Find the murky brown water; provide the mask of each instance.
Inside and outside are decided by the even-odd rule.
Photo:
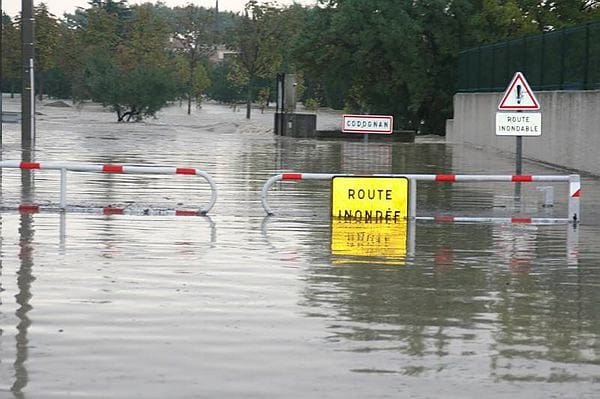
[[[208,218],[142,214],[144,210],[195,206],[208,200],[207,184],[184,176],[134,176],[68,173],[68,201],[71,212],[20,213],[10,209],[27,201],[57,206],[60,175],[54,171],[35,171],[35,179],[23,179],[17,170],[3,170],[0,258],[0,397],[31,398],[87,397],[92,398],[221,398],[240,397],[305,398],[464,397],[593,398],[600,396],[600,210],[594,199],[600,198],[598,180],[583,177],[582,224],[576,229],[566,225],[410,222],[403,229],[380,233],[389,245],[377,255],[332,249],[331,242],[364,233],[333,225],[328,218],[329,201],[328,182],[279,183],[269,194],[276,215],[265,218],[259,192],[267,178],[283,171],[346,173],[513,173],[512,158],[433,141],[414,144],[357,143],[276,138],[268,131],[273,115],[256,113],[252,122],[224,107],[207,105],[190,118],[180,109],[169,109],[158,119],[135,125],[116,125],[113,116],[89,105],[82,110],[41,107],[34,160],[190,166],[206,170],[217,181],[219,198]],[[515,202],[512,184],[439,185],[419,183],[418,210],[419,215],[455,214],[460,215],[566,217],[566,186],[555,184],[555,207],[544,208],[539,184],[523,185],[521,202]],[[19,125],[4,125],[3,160],[21,158]],[[127,207],[133,214],[105,215],[84,210],[110,205]],[[569,174],[526,162],[524,172],[531,174]],[[335,121],[335,116],[321,115],[321,123]],[[409,239],[396,241],[404,233]]]

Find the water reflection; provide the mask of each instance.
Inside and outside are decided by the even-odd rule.
[[[33,265],[34,267],[33,255],[34,251],[33,246],[34,229],[33,218],[31,214],[21,214],[19,232],[20,237],[19,242],[19,250],[20,267],[17,273],[17,286],[18,292],[15,296],[18,307],[15,313],[19,320],[16,327],[17,333],[15,337],[16,343],[16,358],[13,364],[15,381],[11,387],[11,391],[16,398],[25,398],[23,391],[27,385],[29,377],[26,365],[29,355],[29,345],[28,332],[29,328],[32,324],[28,314],[33,308],[30,303],[33,296],[31,290],[32,284],[35,279],[33,275]]]
[[[414,235],[409,234],[409,224],[414,226],[415,222],[406,220],[395,222],[382,220],[378,222],[368,222],[357,220],[348,220],[336,218],[331,221],[331,251],[333,264],[361,263],[368,262],[403,265],[406,261],[407,256],[412,256],[414,251]]]
[[[392,396],[435,397],[448,388],[472,388],[465,397],[507,394],[544,397],[597,391],[600,361],[600,312],[599,227],[592,223],[575,229],[562,225],[538,226],[459,223],[408,222],[406,231],[382,233],[380,253],[339,254],[331,242],[338,234],[329,223],[329,191],[326,183],[309,181],[296,188],[277,188],[282,214],[263,218],[259,194],[266,177],[278,171],[349,173],[512,173],[513,165],[500,157],[445,144],[359,143],[282,138],[252,128],[242,133],[204,113],[193,122],[181,112],[164,125],[117,126],[59,110],[69,116],[39,137],[37,157],[92,162],[189,164],[199,162],[218,179],[220,197],[211,218],[59,213],[27,215],[3,213],[2,272],[4,330],[3,393],[16,396],[59,396],[68,390],[89,396],[124,396],[167,397],[175,391],[186,397],[198,396],[198,386],[209,387],[209,397],[267,396],[282,389],[281,397],[376,397]],[[531,193],[539,203],[540,191],[524,184],[521,203],[516,204],[509,185],[457,185],[420,183],[418,211],[439,215],[439,209],[486,213],[532,211]],[[165,188],[150,179],[126,180],[127,185],[101,175],[90,184],[89,177],[74,175],[70,182],[75,202],[130,200],[152,203],[169,201],[183,188],[177,181]],[[32,197],[34,186],[5,175],[4,201],[14,204],[23,185],[23,197]],[[44,180],[40,172],[35,194],[56,193],[56,178]],[[514,384],[518,381],[578,381],[576,388],[571,384]],[[563,193],[557,190],[555,211],[564,215]],[[13,143],[10,158],[18,158],[20,149]],[[590,198],[598,197],[594,184],[589,184]],[[353,230],[344,236],[356,239],[361,232]],[[33,285],[34,254],[38,281]],[[592,200],[584,213],[596,211]],[[73,126],[73,118],[88,119]],[[12,237],[20,225],[20,240]],[[54,267],[39,267],[42,260]],[[64,328],[59,338],[52,332]]]
[[[343,267],[316,268],[309,274],[305,305],[310,309],[310,317],[325,317],[330,320],[331,342],[347,341],[346,350],[364,352],[395,352],[410,366],[385,371],[412,375],[444,370],[450,360],[463,364],[471,357],[488,357],[491,378],[509,381],[525,379],[533,381],[578,380],[594,381],[595,375],[593,365],[600,365],[600,346],[596,336],[600,323],[600,317],[593,310],[600,296],[592,287],[586,288],[582,275],[593,273],[597,285],[597,266],[585,273],[586,264],[573,267],[572,248],[566,237],[573,233],[573,226],[530,226],[486,224],[469,224],[451,225],[420,222],[417,227],[416,254],[403,268],[393,268],[375,259],[365,258],[361,263],[346,262]],[[573,371],[565,374],[557,364],[568,363]],[[339,265],[336,253],[332,251],[331,265]],[[545,362],[555,365],[554,371],[548,371]]]
[[[388,174],[392,173],[393,165],[393,145],[390,143],[367,143],[341,142],[341,170],[343,173],[356,174]]]

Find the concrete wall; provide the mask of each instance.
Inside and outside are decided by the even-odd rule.
[[[554,92],[537,92],[536,96],[541,105],[542,119],[542,135],[538,137],[523,137],[523,157],[600,176],[600,91],[556,91]],[[495,136],[495,114],[503,93],[459,93],[454,96],[454,119],[447,124],[446,141],[452,143],[466,143],[515,154],[515,137]]]

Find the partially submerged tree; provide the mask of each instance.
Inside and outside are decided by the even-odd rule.
[[[191,114],[191,106],[193,98],[199,98],[206,88],[207,79],[208,81],[206,70],[202,64],[215,49],[216,41],[216,33],[214,27],[214,14],[209,10],[192,5],[186,7],[176,9],[176,28],[173,39],[178,52],[186,62],[180,64],[180,74],[184,76],[184,89],[188,102],[188,114]]]
[[[272,77],[278,69],[282,59],[282,54],[278,51],[280,43],[283,39],[280,34],[281,33],[280,20],[277,16],[281,10],[269,3],[259,5],[257,1],[253,0],[246,3],[245,13],[239,24],[231,33],[229,47],[238,52],[235,58],[239,73],[243,74],[243,78],[238,78],[238,83],[245,78],[246,82],[246,118],[250,119],[254,85],[258,78]]]
[[[104,12],[105,24],[99,25],[106,29],[99,29],[95,34],[106,35],[109,41],[114,41],[116,36],[116,47],[99,44],[93,47],[93,51],[88,51],[83,63],[85,67],[84,79],[88,93],[91,99],[111,108],[116,112],[118,121],[138,121],[145,117],[152,116],[169,102],[176,98],[178,86],[174,66],[166,52],[168,40],[168,31],[166,23],[155,15],[151,5],[136,7],[132,21],[127,26],[127,35],[123,37],[118,35],[118,24],[109,24],[116,21],[115,16],[108,15],[107,11],[98,11],[99,16]],[[91,36],[94,32],[88,32]]]
[[[144,117],[153,116],[170,101],[176,97],[176,80],[171,71],[157,66],[147,65],[141,65],[129,70],[120,68],[113,59],[101,53],[95,53],[91,59],[86,60],[86,78],[92,100],[109,107],[116,112],[118,122],[141,121]]]

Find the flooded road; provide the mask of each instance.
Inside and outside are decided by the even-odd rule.
[[[15,398],[241,398],[464,398],[468,397],[593,398],[600,396],[600,233],[599,180],[582,176],[582,223],[575,229],[567,224],[453,223],[418,220],[377,236],[386,243],[376,254],[360,250],[371,242],[354,245],[364,231],[341,229],[329,221],[329,182],[312,181],[286,182],[275,185],[268,196],[275,215],[265,216],[259,191],[271,175],[290,171],[311,173],[414,173],[513,174],[513,158],[425,138],[416,143],[369,143],[277,138],[271,133],[272,114],[255,112],[252,121],[224,106],[208,104],[189,117],[179,106],[163,111],[158,119],[139,124],[116,124],[114,115],[89,104],[80,109],[40,107],[36,145],[31,160],[194,167],[210,173],[218,186],[218,200],[207,218],[162,214],[157,210],[199,206],[211,196],[206,183],[188,176],[120,175],[68,173],[68,212],[17,212],[20,203],[58,206],[60,173],[41,170],[23,178],[19,170],[3,169],[0,255],[0,397]],[[565,184],[523,184],[517,202],[513,184],[495,183],[457,184],[418,183],[417,215],[566,217],[568,188]],[[20,125],[4,125],[2,160],[21,159]],[[526,161],[525,174],[570,174]],[[554,186],[554,207],[543,207],[545,186]],[[109,215],[87,210],[121,206],[129,212]],[[335,123],[337,115],[319,114],[319,123]]]

